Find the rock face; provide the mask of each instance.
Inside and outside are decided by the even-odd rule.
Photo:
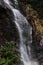
[[[18,33],[15,23],[13,22],[14,18],[13,20],[13,14],[11,10],[6,7],[6,8],[0,5],[0,44],[3,44],[5,40],[11,41],[15,41],[16,43],[16,39],[18,42],[18,36],[19,38]],[[16,34],[16,35],[15,36],[15,34]]]
[[[37,58],[40,63],[43,64],[43,37],[42,39],[43,33],[43,19],[40,19],[38,14],[36,10],[34,10],[30,4],[28,4],[23,0],[21,1],[19,1],[20,9],[21,13],[25,16],[32,27],[33,32],[32,35],[33,35],[32,38],[33,42],[31,46],[31,48],[33,48],[33,50],[31,50],[32,54],[33,54],[33,58]]]
[[[42,39],[43,33],[43,20],[41,19],[39,19],[37,12],[33,9],[31,5],[26,3],[24,0],[22,1],[23,0],[18,0],[20,6],[19,7],[21,8],[19,8],[22,14],[25,16],[32,27],[33,29],[32,28],[33,32],[33,42],[31,46],[33,48],[32,53],[34,54],[33,57],[33,58],[38,57],[36,58],[40,61],[39,62],[43,64],[43,37]],[[13,20],[13,14],[11,10],[10,9],[9,7],[8,9],[8,5],[4,4],[5,3],[1,0],[0,1],[0,44],[3,44],[5,40],[11,41],[10,40],[17,42],[15,41],[17,40],[18,42],[18,36],[19,38],[18,31],[14,22],[13,23],[14,18]],[[15,36],[15,34],[16,34],[16,35]]]

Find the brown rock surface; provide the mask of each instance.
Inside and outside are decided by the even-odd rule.
[[[32,47],[33,49],[34,47],[33,52],[36,56],[39,62],[43,65],[42,61],[43,63],[43,38],[42,40],[43,32],[43,19],[40,19],[38,14],[36,10],[34,10],[32,6],[30,4],[26,4],[26,2],[19,2],[20,8],[21,13],[25,16],[32,27],[33,32],[32,36],[33,35],[32,39],[33,37],[33,44],[32,42],[33,47]],[[33,57],[34,57],[34,56],[33,55]]]

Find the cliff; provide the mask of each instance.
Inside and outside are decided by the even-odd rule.
[[[33,57],[34,59],[34,55],[35,55],[40,63],[43,63],[43,18],[40,18],[38,11],[36,9],[35,10],[31,4],[26,2],[27,1],[21,0],[22,1],[18,0],[19,4],[19,9],[21,13],[25,16],[32,27],[32,32],[33,30],[32,36],[32,40],[33,42],[31,46],[33,48],[32,52],[34,53]],[[3,3],[2,1],[2,4],[0,6],[0,45],[4,44],[6,40],[8,41],[12,41],[19,42],[18,38],[19,36],[18,31],[16,27],[16,26],[12,20],[13,20],[13,14],[11,10],[9,9],[7,5],[2,5]],[[15,34],[16,32],[16,36]]]
[[[34,9],[32,5],[29,3],[27,5],[27,2],[23,0],[21,1],[19,1],[20,10],[23,15],[25,16],[32,27],[32,32],[33,30],[32,35],[32,40],[33,42],[31,46],[33,48],[32,52],[33,50],[33,54],[35,54],[35,57],[33,55],[33,58],[38,57],[37,58],[42,65],[43,65],[43,50],[42,52],[43,48],[43,18],[40,18],[41,16],[40,17],[38,11]]]

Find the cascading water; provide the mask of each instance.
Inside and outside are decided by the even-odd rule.
[[[27,44],[30,44],[32,40],[32,36],[31,35],[32,29],[30,25],[29,25],[27,20],[26,19],[20,12],[20,11],[14,8],[10,5],[10,1],[8,0],[4,0],[5,3],[8,4],[8,5],[11,9],[14,15],[14,20],[15,18],[14,22],[16,25],[18,29],[20,38],[20,48],[21,60],[23,63],[23,65],[38,65],[38,63],[34,61],[30,60],[31,52],[30,51],[31,49],[29,45],[28,46],[29,54],[28,56],[26,45]],[[17,0],[14,0],[15,4],[18,4]]]

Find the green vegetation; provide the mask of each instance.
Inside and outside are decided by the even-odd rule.
[[[19,60],[20,56],[16,51],[16,47],[14,43],[15,42],[9,42],[5,41],[7,42],[3,45],[0,45],[0,65],[20,65],[20,58]]]

